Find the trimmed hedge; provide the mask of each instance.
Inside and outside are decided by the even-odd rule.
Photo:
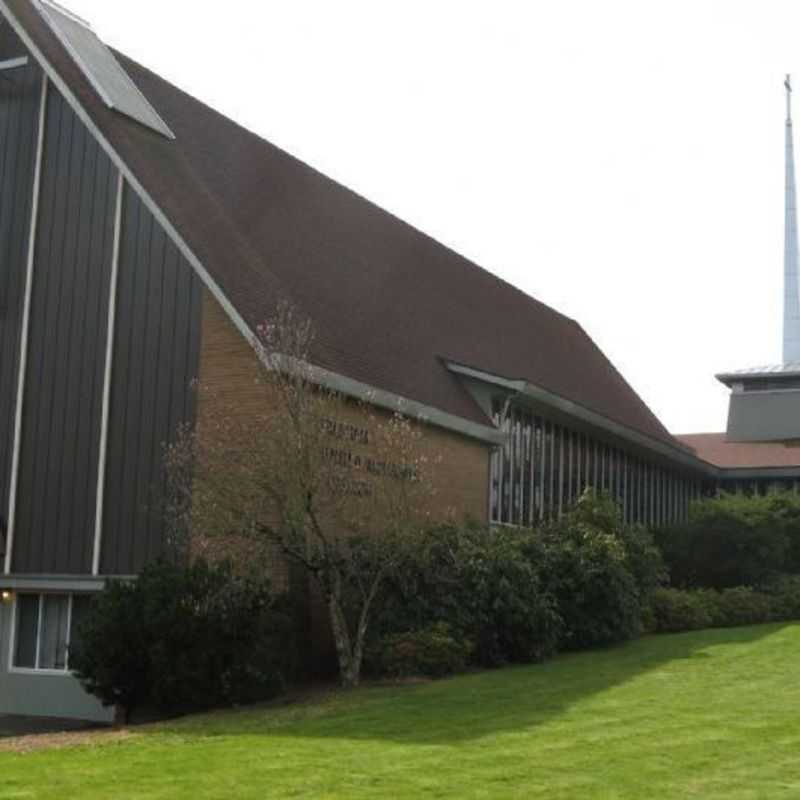
[[[656,632],[672,633],[714,627],[724,628],[751,625],[800,618],[800,576],[788,576],[760,590],[745,586],[733,587],[720,591],[709,589],[688,589],[662,588],[655,591],[651,600],[651,607]]]

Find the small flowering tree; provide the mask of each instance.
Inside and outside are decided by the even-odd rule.
[[[433,493],[419,428],[400,413],[382,415],[321,385],[308,359],[314,327],[286,302],[278,306],[275,318],[259,328],[253,345],[258,357],[253,364],[260,401],[244,412],[220,396],[203,396],[205,412],[196,431],[184,428],[166,452],[170,527],[175,545],[185,550],[213,540],[235,543],[252,554],[276,547],[288,559],[302,566],[316,583],[327,607],[338,659],[341,681],[346,688],[358,685],[367,630],[383,583],[413,549],[416,536],[425,527]]]

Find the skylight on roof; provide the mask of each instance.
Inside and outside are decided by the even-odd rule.
[[[43,17],[107,106],[120,112],[166,137],[172,139],[176,137],[124,70],[112,53],[93,31],[89,23],[49,0],[39,0],[36,4]]]

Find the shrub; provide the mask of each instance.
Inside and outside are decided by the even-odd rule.
[[[146,704],[150,694],[151,681],[148,642],[143,636],[142,609],[139,603],[140,595],[134,584],[110,580],[101,594],[94,597],[77,631],[78,636],[70,650],[70,665],[88,693],[97,696],[104,706],[120,706],[128,715],[135,709]]]
[[[704,587],[722,589],[744,585],[759,585],[770,581],[779,573],[800,570],[800,496],[780,491],[766,496],[723,495],[693,503],[689,523],[661,530],[656,535],[668,566],[673,585],[689,588]]]
[[[78,643],[70,660],[85,689],[99,698],[104,705],[121,705],[127,713],[145,704],[168,713],[264,699],[280,691],[294,648],[291,617],[277,608],[266,581],[235,576],[228,565],[210,565],[201,561],[184,568],[161,561],[145,568],[135,582],[110,581],[94,601],[78,630]]]
[[[795,574],[800,573],[800,494],[788,491],[772,492],[762,500],[766,508],[770,524],[779,528],[786,537],[786,552],[781,572]]]
[[[714,617],[713,623],[715,627],[732,627],[765,623],[772,619],[772,604],[770,596],[749,587],[741,586],[723,590],[718,596],[717,612]]]
[[[651,603],[651,607],[654,618],[655,627],[658,632],[678,632],[702,629],[711,627],[714,620],[713,612],[714,598],[709,598],[705,592],[665,588],[660,588],[654,592]]]
[[[472,649],[471,644],[452,635],[449,626],[445,623],[436,623],[424,629],[386,636],[381,640],[378,657],[379,670],[384,674],[394,677],[407,677],[417,675],[433,677],[440,677],[465,670]]]
[[[528,662],[541,660],[554,652],[561,633],[561,621],[553,596],[544,588],[540,574],[541,564],[527,557],[526,545],[530,532],[507,528],[493,529],[471,524],[462,527],[442,526],[428,532],[413,562],[390,581],[381,619],[376,627],[378,636],[404,631],[425,629],[437,622],[445,622],[455,638],[473,642],[473,661],[486,667],[509,662]]]
[[[721,591],[702,589],[691,590],[668,588],[659,589],[653,594],[652,607],[657,632],[679,632],[714,627],[734,627],[768,622],[776,617],[776,608],[781,608],[769,594],[746,587],[734,587]]]
[[[609,498],[587,491],[580,499],[574,510],[535,534],[544,555],[541,569],[545,586],[555,597],[563,622],[561,646],[574,649],[611,644],[637,636],[642,630],[642,612],[663,573],[663,566],[653,542],[643,530],[626,527],[622,522],[619,510]]]
[[[643,610],[648,607],[650,595],[665,579],[665,566],[651,535],[643,529],[624,525],[618,508],[609,498],[589,492],[582,497],[573,512],[538,529],[490,528],[473,525],[440,527],[428,532],[413,560],[390,579],[374,641],[399,632],[424,630],[436,622],[446,622],[454,637],[473,642],[473,661],[484,666],[543,660],[560,648],[581,648],[609,644],[637,636],[641,631]]]
[[[777,620],[800,620],[800,575],[786,575],[779,578],[764,588],[764,592],[770,597],[773,618]]]
[[[652,532],[640,525],[629,525],[619,524],[616,528],[616,536],[622,541],[625,552],[625,564],[635,580],[639,594],[640,603],[646,605],[654,591],[668,582],[668,571],[660,549],[657,545]]]

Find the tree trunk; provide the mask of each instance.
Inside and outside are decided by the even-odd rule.
[[[327,600],[333,634],[338,658],[341,684],[345,688],[354,688],[358,686],[360,679],[360,672],[361,662],[360,653],[355,653],[347,626],[347,622],[335,591],[328,596]]]
[[[357,665],[359,677],[367,631],[370,611],[374,598],[381,580],[381,576],[377,576],[374,580],[369,592],[364,600],[360,614],[356,632],[356,639],[353,648],[353,660]]]
[[[339,664],[341,684],[345,688],[356,688],[360,682],[360,675],[370,611],[383,576],[380,572],[374,579],[362,604],[355,633],[355,641],[351,636],[340,600],[341,594],[341,578],[337,575],[331,580],[326,595]]]
[[[132,708],[128,706],[124,706],[119,703],[114,704],[113,728],[122,728],[128,724],[132,710]]]

